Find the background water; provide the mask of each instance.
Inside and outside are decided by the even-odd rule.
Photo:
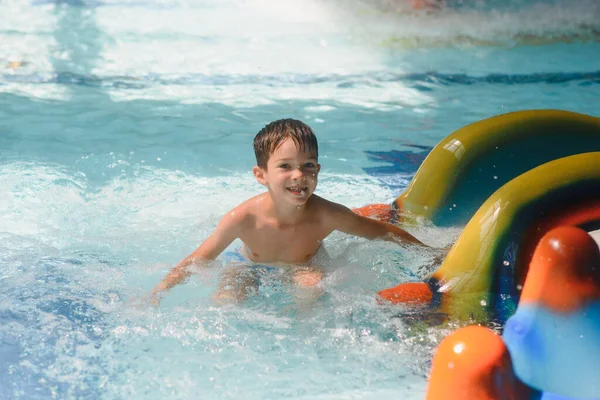
[[[326,280],[327,295],[311,307],[299,307],[289,289],[269,275],[259,295],[241,306],[217,307],[211,301],[221,267],[199,273],[188,284],[174,289],[157,310],[138,306],[138,301],[176,264],[205,238],[228,209],[262,190],[249,172],[254,163],[250,140],[269,121],[284,117],[300,118],[312,126],[320,139],[322,172],[318,194],[350,206],[391,201],[406,184],[428,148],[454,130],[474,121],[509,111],[536,108],[559,108],[598,116],[600,72],[600,6],[597,1],[448,1],[449,6],[437,12],[407,13],[400,1],[199,0],[195,1],[2,1],[0,10],[0,398],[84,398],[128,399],[183,398],[318,399],[423,398],[431,354],[445,332],[397,317],[399,310],[376,305],[374,291],[419,277],[428,260],[426,255],[334,234],[325,244],[337,259]],[[458,232],[428,226],[411,228],[418,237],[437,246],[451,242]]]

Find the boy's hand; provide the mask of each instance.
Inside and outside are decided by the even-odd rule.
[[[153,307],[157,307],[160,306],[160,301],[161,303],[162,296],[153,294],[153,295],[150,296],[147,301],[147,304]]]
[[[434,257],[433,265],[437,266],[441,265],[444,261],[447,255],[451,249],[453,247],[454,243],[452,243],[447,246],[443,248],[436,248],[434,249],[436,253]]]
[[[158,307],[162,298],[161,294],[156,294],[152,293],[151,295],[147,295],[139,297],[130,298],[128,303],[135,308],[140,309],[144,309],[149,307]]]
[[[444,261],[448,253],[452,247],[453,243],[448,246],[444,248],[429,248],[433,253],[433,257],[432,261],[427,263],[419,268],[418,273],[421,275],[427,275],[437,270]]]
[[[442,249],[442,251],[435,255],[433,260],[432,265],[436,266],[436,267],[442,264],[445,259],[447,252],[445,249]]]

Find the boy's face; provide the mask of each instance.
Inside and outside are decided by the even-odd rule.
[[[317,179],[320,168],[314,153],[304,152],[300,152],[292,139],[288,138],[271,154],[267,163],[267,168],[254,167],[253,171],[258,181],[262,184],[268,187],[273,197],[274,201],[282,201],[296,206],[304,204],[313,193],[317,185]]]

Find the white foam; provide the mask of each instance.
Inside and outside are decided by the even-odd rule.
[[[113,248],[144,248],[165,242],[164,235],[168,231],[173,236],[167,240],[175,249],[196,244],[210,233],[218,221],[226,212],[247,199],[263,191],[251,173],[228,176],[206,177],[165,169],[138,166],[129,174],[108,180],[101,187],[93,186],[84,174],[67,170],[61,166],[18,162],[3,165],[0,171],[0,180],[3,184],[3,190],[0,196],[0,223],[5,234],[18,236],[25,240],[35,240],[58,248],[76,243],[112,243]],[[386,201],[392,196],[388,189],[380,187],[378,181],[370,177],[322,173],[317,193],[331,200],[340,202],[350,207]]]
[[[378,6],[378,2],[304,1],[301,7],[295,1],[251,0],[240,2],[194,1],[190,0],[140,4],[136,2],[99,1],[100,7],[72,7],[47,4],[37,6],[15,1],[0,3],[0,15],[12,15],[5,22],[5,34],[0,32],[0,74],[23,75],[19,83],[0,85],[1,91],[52,99],[69,99],[74,88],[51,83],[35,84],[37,80],[52,79],[53,73],[76,73],[98,85],[97,79],[108,79],[104,88],[115,102],[139,99],[176,99],[188,103],[220,103],[233,106],[263,105],[289,99],[337,101],[358,106],[391,110],[430,104],[432,97],[401,82],[369,81],[368,75],[383,71],[401,74],[421,68],[400,54],[390,63],[390,49],[489,45],[510,46],[516,43],[573,40],[594,40],[600,8],[597,4],[584,0],[572,3],[538,4],[493,12],[450,8],[433,13],[405,13]],[[125,90],[112,80],[121,76],[132,85],[140,85],[134,90]],[[157,76],[166,80],[185,78],[183,83],[164,85],[151,79]],[[9,61],[27,62],[24,67],[14,69],[7,66]],[[300,76],[310,76],[309,83],[296,82]],[[274,82],[269,81],[274,76],[282,78]],[[444,69],[446,65],[436,65],[436,69]]]

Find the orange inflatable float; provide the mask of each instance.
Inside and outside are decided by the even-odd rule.
[[[456,331],[441,342],[433,360],[427,395],[428,400],[448,399],[461,400],[535,400],[600,399],[600,383],[597,376],[600,366],[600,251],[598,245],[585,230],[571,226],[562,226],[549,231],[540,241],[533,255],[517,311],[507,322],[502,338],[492,330],[478,326],[469,326]]]

